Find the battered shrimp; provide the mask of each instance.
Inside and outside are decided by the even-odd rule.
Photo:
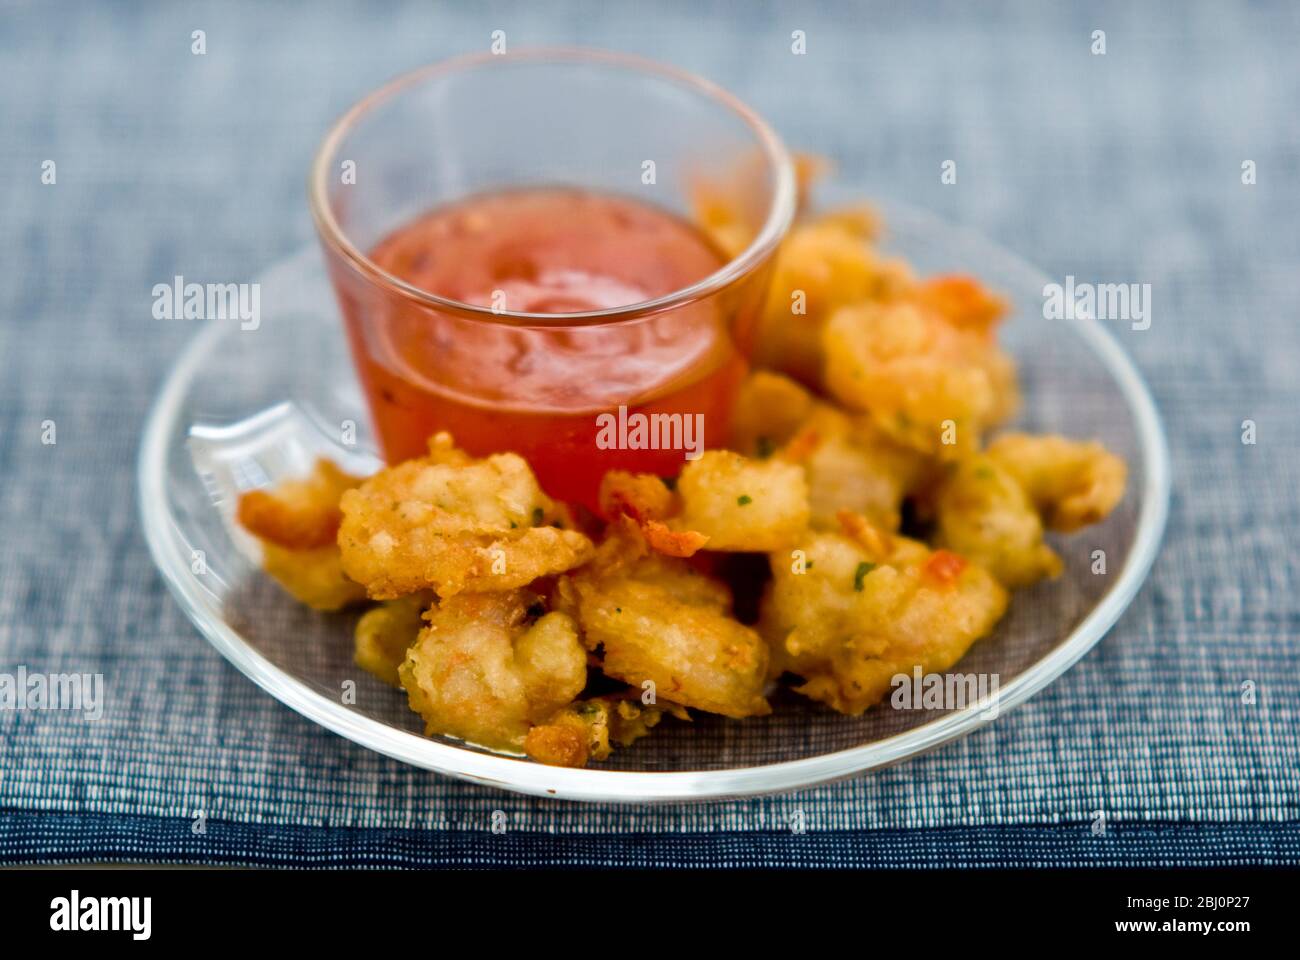
[[[978,455],[957,465],[940,489],[936,501],[936,541],[986,568],[1002,584],[1011,588],[1026,587],[1045,577],[1055,577],[1062,571],[1062,563],[1058,555],[1043,542],[1043,528],[1038,512],[1013,475],[990,456]]]
[[[799,431],[777,455],[798,462],[804,467],[809,487],[810,523],[816,529],[838,529],[838,514],[844,510],[865,515],[873,523],[887,530],[897,530],[901,522],[901,508],[905,498],[928,478],[934,469],[931,459],[891,440],[867,416],[846,414],[833,406],[818,403]]]
[[[909,301],[925,309],[935,312],[952,326],[991,337],[997,324],[1008,311],[1007,301],[986,288],[975,278],[964,275],[951,274],[932,277],[918,283],[906,296]]]
[[[807,484],[803,470],[797,465],[777,459],[753,460],[729,451],[706,451],[700,458],[687,464],[676,482],[682,506],[681,513],[671,524],[677,529],[699,532],[708,538],[706,549],[724,551],[766,551],[780,548],[793,542],[807,526],[810,513]]]
[[[883,257],[869,244],[874,230],[870,219],[841,215],[831,215],[794,228],[779,249],[760,328],[755,360],[759,365],[786,373],[812,387],[821,384],[825,349],[822,333],[827,320],[838,308],[848,305],[895,300],[915,283],[909,268],[901,261]]]
[[[562,709],[541,725],[535,726],[529,731],[525,743],[525,751],[530,758],[546,764],[581,768],[590,760],[605,760],[612,753],[614,744],[625,748],[645,736],[669,713],[685,721],[690,718],[685,709],[675,704],[647,705],[625,697],[601,697],[577,702]]]
[[[435,598],[426,591],[382,603],[367,612],[358,620],[354,632],[354,660],[356,664],[386,683],[400,688],[399,670],[407,651],[417,638],[423,624],[422,614],[435,603]]]
[[[709,538],[697,531],[671,529],[666,521],[680,513],[681,501],[665,479],[649,474],[634,474],[624,471],[608,471],[602,479],[598,497],[602,513],[608,518],[627,517],[637,524],[647,544],[653,549],[667,556],[690,557],[706,545]]]
[[[885,697],[896,674],[910,674],[917,664],[927,673],[947,670],[961,658],[974,641],[988,634],[1007,608],[1007,592],[983,569],[946,550],[931,551],[922,543],[885,533],[860,517],[845,513],[841,519],[843,531],[810,533],[800,554],[774,553],[770,558],[774,577],[763,599],[759,628],[772,645],[777,667],[805,678],[798,691],[845,714],[859,714]]]
[[[826,381],[829,391],[847,407],[868,412],[880,429],[899,443],[945,460],[958,459],[978,449],[984,432],[1014,411],[1018,395],[1013,364],[989,336],[950,324],[939,313],[907,303],[868,304],[840,309],[830,319],[823,334],[826,351]]]
[[[988,446],[988,456],[1016,479],[1040,513],[1046,525],[1052,530],[1069,532],[1100,521],[1108,515],[1122,498],[1126,481],[1127,468],[1124,461],[1097,442],[1080,442],[1053,435],[1036,436],[1020,433],[1008,433],[998,437]]]
[[[787,376],[767,370],[755,370],[742,384],[739,390],[732,418],[729,448],[745,456],[765,459],[794,436],[813,412],[816,401],[808,390]]]
[[[791,542],[806,527],[809,515],[807,487],[801,467],[777,459],[753,460],[728,451],[707,451],[698,459],[687,464],[671,489],[658,477],[612,471],[603,479],[600,496],[601,507],[608,516],[626,515],[637,523],[649,547],[668,556],[689,557],[702,548],[721,551],[766,551]]]
[[[412,709],[424,717],[427,735],[444,734],[496,749],[521,751],[531,725],[547,720],[581,693],[587,682],[587,657],[571,618],[560,612],[545,613],[541,598],[525,589],[499,593],[464,593],[444,600],[424,615],[427,625],[407,652],[399,671],[400,683],[406,689]]]
[[[296,599],[314,609],[325,611],[336,610],[365,598],[365,589],[345,575],[335,540],[340,521],[339,501],[344,492],[363,481],[346,473],[324,458],[317,460],[311,475],[303,479],[287,481],[273,490],[253,490],[240,497],[236,513],[237,522],[261,541],[264,570]]]
[[[322,460],[309,477],[241,498],[238,521],[262,541],[266,570],[301,601],[328,610],[366,597],[384,601],[360,617],[354,635],[356,664],[404,690],[430,735],[447,735],[555,765],[581,767],[647,735],[668,714],[689,720],[688,708],[737,719],[768,714],[767,687],[784,673],[797,676],[799,692],[844,714],[859,714],[886,697],[899,676],[947,671],[1005,615],[1009,590],[1059,574],[1063,562],[1045,542],[1045,530],[1069,531],[1104,518],[1124,495],[1126,464],[1099,444],[1014,433],[1000,436],[982,452],[986,433],[1012,414],[1019,400],[1015,369],[995,338],[1009,303],[969,276],[943,275],[923,279],[877,250],[880,220],[866,207],[801,220],[776,253],[766,307],[757,324],[756,367],[739,388],[725,450],[706,450],[672,478],[610,470],[600,484],[598,517],[584,513],[580,530],[566,507],[545,495],[527,462],[512,453],[473,458],[443,432],[430,440],[428,454],[361,480]],[[696,189],[698,221],[719,248],[736,255],[755,238],[765,215],[749,185],[764,172],[756,160]],[[799,160],[800,217],[821,162]],[[905,507],[925,526],[928,544],[899,535]],[[733,613],[733,587],[742,599],[743,624]]]
[[[615,520],[592,565],[560,580],[558,608],[571,612],[579,624],[588,650],[600,650],[605,675],[655,693],[654,698],[735,718],[770,713],[764,694],[769,652],[759,635],[730,616],[731,596],[726,585],[701,573],[685,561],[652,553],[630,520]]]
[[[528,464],[516,454],[497,454],[475,461],[453,447],[450,436],[444,433],[430,440],[431,455],[387,468],[343,496],[340,506],[343,515],[338,537],[345,573],[365,586],[372,599],[388,599],[427,588],[446,598],[462,592],[500,591],[526,585],[536,578],[574,568],[590,557],[594,546],[584,534],[557,526],[565,523],[563,510],[542,492]]]
[[[364,600],[366,596],[365,588],[348,577],[342,567],[340,553],[336,545],[304,550],[289,550],[268,541],[262,541],[262,569],[297,601],[313,609],[324,612],[336,611]]]
[[[242,495],[237,506],[237,521],[246,529],[260,539],[290,550],[310,550],[334,544],[341,519],[339,503],[344,492],[361,484],[363,479],[345,473],[329,460],[321,458],[316,461],[312,474],[303,479],[286,481],[273,490],[252,490]]]
[[[742,384],[733,421],[730,446],[742,454],[761,459],[773,457],[803,466],[807,478],[812,527],[835,530],[838,510],[846,509],[867,515],[874,523],[889,529],[898,529],[903,499],[927,479],[934,467],[929,457],[893,441],[864,414],[849,414],[830,404],[817,399],[804,387],[783,375],[759,369]]]

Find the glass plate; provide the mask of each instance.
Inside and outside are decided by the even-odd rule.
[[[259,572],[255,545],[230,522],[238,493],[306,471],[317,455],[328,455],[353,471],[368,472],[378,465],[332,295],[317,249],[310,248],[270,269],[261,279],[261,322],[257,330],[243,330],[238,320],[209,320],[177,361],[148,419],[139,459],[140,507],[148,545],[170,588],[199,630],[227,659],[274,697],[325,727],[373,750],[429,770],[528,794],[597,801],[676,801],[781,792],[862,773],[915,756],[979,728],[1055,679],[1094,645],[1130,603],[1154,560],[1165,524],[1169,491],[1168,457],[1162,426],[1147,388],[1111,334],[1092,318],[1050,322],[1042,317],[1044,275],[986,240],[920,212],[882,204],[889,230],[886,248],[909,259],[920,273],[971,272],[1014,302],[1002,339],[1019,363],[1025,399],[1018,427],[1101,440],[1131,464],[1125,500],[1105,523],[1053,542],[1066,563],[1061,578],[1017,593],[997,632],[976,644],[954,671],[999,675],[997,698],[947,712],[875,708],[856,718],[842,716],[787,691],[776,694],[771,717],[735,721],[696,712],[690,724],[667,719],[651,736],[586,769],[555,768],[469,746],[450,738],[424,738],[402,692],[386,686],[352,665],[352,614],[316,614],[296,604]],[[1093,550],[1105,550],[1107,574],[1091,573]],[[355,684],[355,703],[344,703],[344,687]],[[354,423],[355,443],[343,442]]]

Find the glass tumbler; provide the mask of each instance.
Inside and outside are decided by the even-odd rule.
[[[719,87],[680,70],[625,55],[565,49],[465,56],[401,76],[353,106],[327,134],[314,160],[309,183],[310,202],[360,380],[384,455],[391,463],[424,453],[428,436],[443,429],[474,456],[512,450],[528,459],[545,490],[554,497],[595,508],[599,480],[608,469],[625,469],[673,477],[701,447],[724,444],[733,401],[747,364],[775,253],[797,206],[793,164],[781,141],[761,118]],[[382,240],[435,209],[476,196],[537,187],[571,188],[643,201],[701,227],[719,254],[716,271],[682,289],[639,303],[579,313],[530,313],[457,301],[415,286],[377,265],[371,254]]]

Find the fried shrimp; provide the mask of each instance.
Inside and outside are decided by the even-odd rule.
[[[874,523],[891,530],[900,526],[900,508],[906,496],[927,479],[935,466],[927,456],[893,441],[866,414],[850,414],[816,398],[802,386],[784,375],[758,370],[741,385],[729,446],[744,455],[761,459],[773,457],[803,466],[808,484],[811,526],[822,529],[837,529],[837,511],[846,509],[867,515]]]
[[[830,405],[819,403],[778,456],[797,461],[803,466],[809,486],[810,524],[817,529],[835,529],[839,528],[838,513],[844,510],[865,515],[873,523],[887,530],[897,530],[901,522],[901,508],[905,498],[925,480],[934,469],[930,459],[914,450],[897,444],[880,430],[869,417],[849,415]]]
[[[803,470],[797,465],[776,459],[754,460],[729,451],[707,451],[698,459],[687,464],[677,481],[677,493],[681,501],[681,514],[671,522],[675,529],[697,532],[707,537],[707,550],[764,552],[777,549],[793,542],[807,526],[810,513],[807,484]]]
[[[1014,476],[989,455],[978,455],[957,465],[941,486],[936,499],[936,541],[986,568],[1002,584],[1011,588],[1026,587],[1046,577],[1055,577],[1061,572],[1062,563],[1058,555],[1043,542],[1043,528],[1038,512]]]
[[[794,436],[812,413],[816,402],[812,394],[800,384],[785,375],[765,370],[756,370],[744,381],[739,389],[732,419],[729,448],[745,456],[765,459]]]
[[[273,490],[252,490],[241,496],[237,509],[237,519],[241,526],[262,540],[289,550],[308,550],[334,545],[341,518],[339,503],[344,492],[362,483],[362,478],[348,475],[326,458],[316,460],[312,474],[305,479],[288,481]]]
[[[604,674],[642,689],[654,690],[654,698],[732,717],[746,717],[771,712],[763,695],[769,652],[760,636],[730,616],[731,593],[725,584],[702,574],[685,561],[652,553],[630,520],[615,522],[591,565],[559,580],[557,608],[571,612],[579,624],[588,650],[599,651]]]
[[[701,550],[765,552],[793,541],[808,524],[809,511],[806,480],[800,466],[775,459],[753,460],[729,451],[706,451],[699,459],[688,463],[676,480],[674,491],[653,475],[609,471],[602,483],[599,502],[608,517],[626,516],[637,524],[647,544],[656,551],[672,557],[688,557]]]
[[[338,503],[343,493],[361,483],[362,479],[344,473],[333,463],[322,458],[315,463],[312,473],[304,479],[286,481],[273,490],[252,490],[240,497],[236,513],[237,522],[261,541],[264,570],[296,599],[314,609],[331,612],[365,598],[365,589],[344,574],[335,540],[341,517]]]
[[[541,598],[527,590],[498,593],[464,593],[442,601],[423,616],[427,624],[408,651],[398,673],[406,691],[412,708],[424,718],[427,735],[444,734],[496,749],[521,751],[530,727],[553,716],[581,693],[587,681],[587,657],[572,620],[561,612],[545,613]]]
[[[902,261],[883,257],[869,244],[876,230],[872,219],[841,214],[828,216],[794,228],[778,252],[763,318],[760,324],[756,358],[759,365],[786,373],[813,387],[821,383],[825,349],[822,332],[829,317],[841,306],[895,300],[915,283],[910,270]]]
[[[453,448],[449,436],[441,433],[432,440],[430,456],[386,468],[342,497],[339,536],[344,572],[365,586],[372,599],[389,599],[422,589],[432,589],[445,598],[461,592],[498,591],[526,585],[539,577],[572,569],[590,557],[594,546],[584,534],[552,525],[564,522],[562,510],[542,492],[528,464],[516,454],[497,454],[478,461]]]
[[[645,736],[668,714],[683,720],[690,720],[687,711],[678,705],[668,703],[647,705],[626,697],[601,697],[577,702],[560,710],[545,722],[530,729],[525,742],[525,751],[530,758],[546,764],[571,767],[583,767],[590,760],[605,760],[613,751],[614,745],[626,747]]]
[[[964,275],[951,274],[932,277],[918,283],[906,296],[909,301],[940,316],[952,326],[990,337],[997,324],[1009,310],[1005,300],[987,289],[975,278]]]
[[[825,330],[827,389],[849,408],[867,411],[883,431],[899,443],[948,461],[968,455],[979,447],[983,433],[1014,411],[1018,395],[1013,364],[989,336],[948,323],[939,313],[908,303],[868,304],[840,309],[830,319]]]
[[[1068,532],[1103,520],[1123,497],[1127,471],[1126,463],[1099,443],[1074,441],[1055,435],[1036,436],[1020,433],[1007,433],[996,438],[988,447],[987,456],[1017,480],[1035,506],[1049,529]]]
[[[856,515],[842,514],[843,532],[810,533],[799,559],[782,552],[770,557],[774,577],[764,597],[759,628],[772,645],[778,667],[805,678],[798,691],[845,714],[857,714],[878,702],[888,693],[893,677],[920,665],[925,672],[940,672],[952,666],[976,640],[989,633],[1005,611],[1008,594],[985,570],[946,550],[931,551],[922,543],[885,533]]]
[[[400,688],[399,670],[409,648],[415,641],[423,625],[422,615],[436,600],[428,591],[381,603],[360,617],[354,631],[354,660],[356,664],[386,683]]]
[[[654,550],[667,556],[690,557],[706,545],[709,538],[698,531],[674,530],[665,522],[681,511],[681,500],[663,479],[650,474],[633,474],[623,471],[609,471],[602,479],[598,497],[602,513],[608,518],[626,516],[637,524],[647,544]]]
[[[336,545],[306,550],[288,550],[265,540],[262,544],[263,557],[262,562],[263,570],[294,598],[312,609],[324,612],[335,611],[364,600],[366,596],[365,588],[348,577],[342,567],[340,553]]]

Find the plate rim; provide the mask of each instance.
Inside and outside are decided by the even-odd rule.
[[[534,796],[594,802],[637,803],[681,803],[786,793],[850,778],[910,759],[978,730],[1054,681],[1102,639],[1131,603],[1145,581],[1159,551],[1168,517],[1171,477],[1168,443],[1156,404],[1141,373],[1110,331],[1092,316],[1074,316],[1068,322],[1114,378],[1131,413],[1143,462],[1141,506],[1131,551],[1115,582],[1058,646],[999,689],[993,703],[976,703],[884,739],[812,757],[746,767],[685,771],[635,771],[556,767],[440,742],[398,729],[346,708],[281,670],[255,650],[224,620],[206,615],[198,581],[178,572],[189,567],[189,558],[177,556],[179,531],[166,492],[167,438],[172,432],[184,393],[207,352],[232,329],[220,320],[210,320],[187,342],[147,414],[137,461],[137,505],[152,560],[186,616],[222,656],[267,693],[306,718],[362,746],[413,766],[481,785]],[[1001,266],[1046,284],[1052,281],[1038,268],[982,234],[929,213],[894,202],[876,203],[888,224],[906,223],[921,231],[942,229],[951,243],[978,246],[981,257],[1001,260]],[[319,251],[309,244],[271,265],[263,275]]]

